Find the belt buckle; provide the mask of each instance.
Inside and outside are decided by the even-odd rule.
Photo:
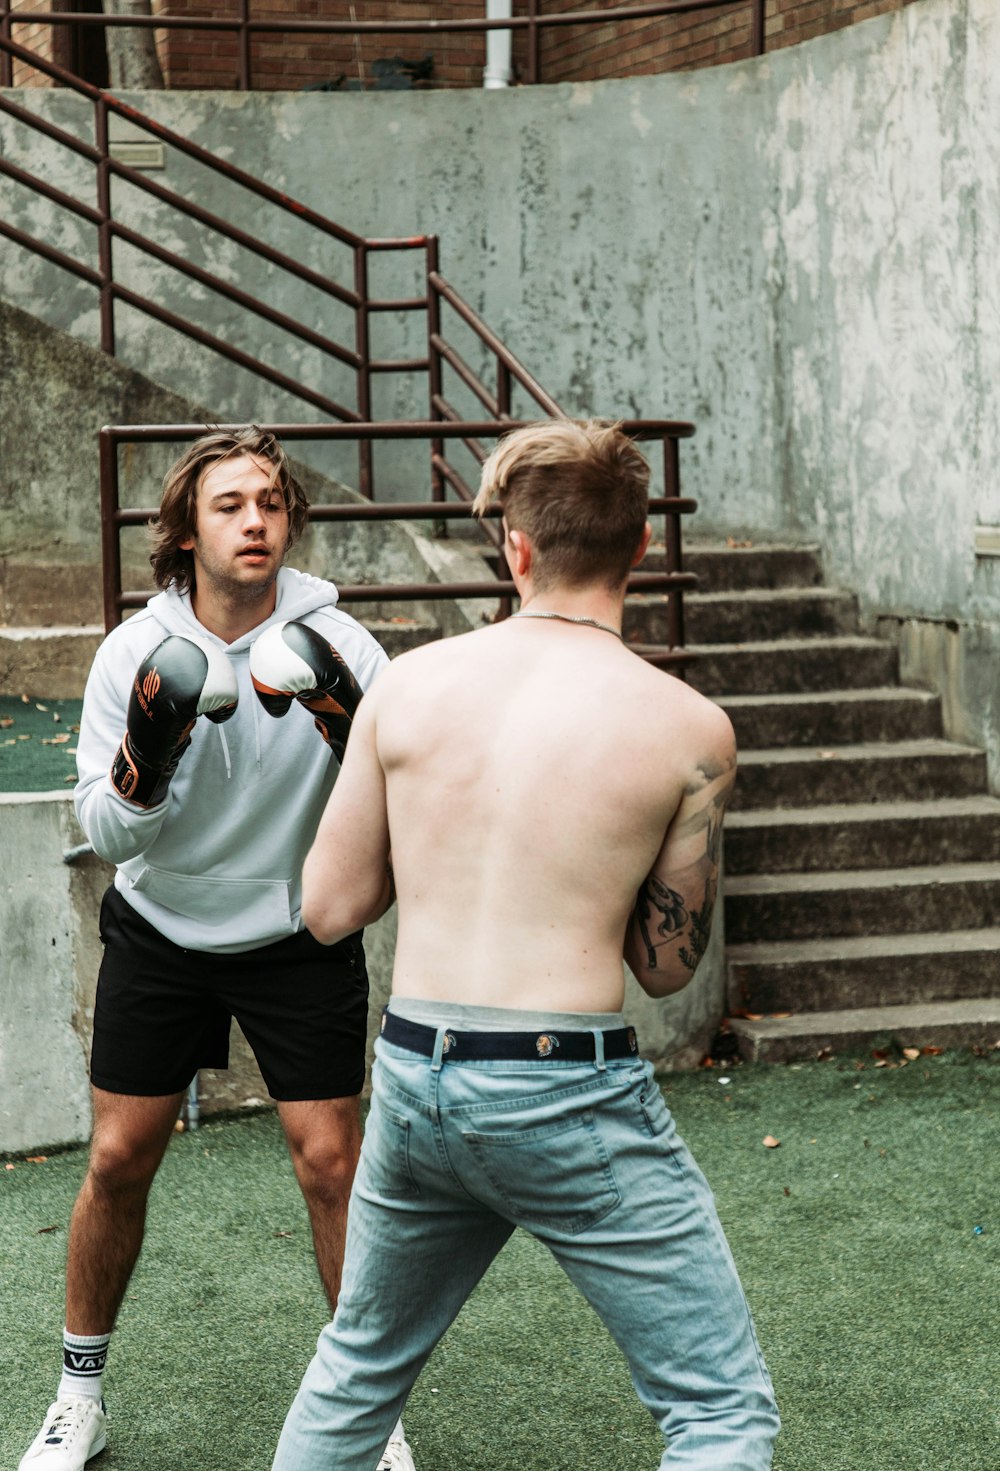
[[[535,1046],[538,1057],[542,1059],[549,1058],[560,1044],[558,1037],[550,1033],[540,1033],[535,1040]]]

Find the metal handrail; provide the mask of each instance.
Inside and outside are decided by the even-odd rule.
[[[529,0],[527,14],[508,17],[358,20],[262,18],[251,18],[249,0],[240,0],[240,15],[232,16],[111,15],[47,10],[10,11],[10,0],[0,0],[0,38],[11,36],[11,24],[130,27],[235,33],[237,37],[237,90],[251,90],[251,38],[257,34],[391,35],[395,34],[432,35],[502,31],[526,33],[528,62],[524,80],[530,85],[541,83],[540,44],[541,34],[549,28],[598,25],[635,20],[661,18],[684,13],[748,7],[751,13],[751,55],[765,53],[764,0],[654,0],[617,6],[610,10],[575,10],[545,15],[538,13],[536,0]],[[11,86],[10,57],[0,54],[0,86]]]
[[[515,382],[545,414],[562,415],[562,409],[439,272],[438,237],[422,234],[399,238],[365,238],[337,224],[104,91],[75,77],[57,64],[0,35],[0,53],[26,60],[93,103],[95,144],[89,144],[0,94],[0,111],[95,165],[97,205],[96,209],[1,157],[0,173],[97,228],[97,270],[0,217],[0,233],[98,289],[102,350],[115,355],[115,305],[123,302],[301,400],[319,413],[348,422],[371,420],[373,374],[427,372],[430,417],[452,420],[458,416],[442,394],[445,364],[500,418],[510,412],[511,386]],[[109,146],[109,115],[121,118],[351,250],[354,286],[345,287],[114,157]],[[113,217],[110,181],[116,177],[353,310],[356,338],[351,348],[296,320]],[[285,375],[278,368],[114,279],[114,242],[126,243],[347,366],[355,375],[356,405],[346,405]],[[373,314],[387,311],[427,313],[427,356],[394,361],[371,359],[368,321]],[[368,258],[371,253],[423,251],[425,295],[401,300],[372,298],[368,286]],[[492,355],[498,376],[495,399],[442,334],[443,308],[449,307]],[[446,484],[461,484],[459,473],[445,459],[443,441],[435,439],[430,446],[433,495],[443,500]],[[375,494],[370,440],[358,439],[358,487],[368,498]]]
[[[697,576],[682,569],[681,516],[693,513],[698,502],[679,496],[679,441],[695,433],[692,423],[669,420],[624,420],[623,430],[638,439],[661,441],[664,454],[664,495],[650,499],[650,512],[664,517],[665,572],[633,572],[628,583],[629,592],[667,592],[667,644],[640,647],[643,658],[680,673],[694,656],[684,647],[683,590],[697,586]],[[126,610],[146,605],[153,589],[123,591],[121,575],[121,532],[127,526],[147,526],[158,517],[157,507],[121,508],[117,451],[120,444],[185,442],[201,436],[206,426],[196,424],[104,426],[99,435],[103,582],[106,630],[116,627]],[[366,441],[498,437],[525,422],[505,419],[445,423],[384,421],[367,423],[275,424],[260,426],[284,441],[361,439]],[[418,600],[487,599],[498,603],[497,618],[509,616],[516,591],[501,553],[496,577],[479,581],[394,584],[352,584],[338,587],[340,602],[349,603]],[[370,502],[311,505],[308,514],[311,522],[343,522],[472,519],[469,500],[443,502],[433,499],[423,502],[389,503]],[[494,505],[485,514],[494,520],[503,513]]]

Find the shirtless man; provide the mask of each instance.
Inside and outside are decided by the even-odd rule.
[[[377,1050],[372,1106],[351,1201],[342,1293],[282,1431],[274,1471],[369,1471],[428,1355],[517,1225],[541,1239],[594,1307],[626,1355],[637,1391],[667,1442],[660,1466],[702,1471],[765,1471],[778,1425],[771,1386],[709,1189],[679,1137],[632,1029],[623,1023],[624,958],[647,993],[664,997],[688,984],[701,954],[717,886],[721,821],[737,765],[731,725],[718,707],[629,652],[620,635],[627,574],[647,549],[648,466],[629,439],[612,425],[555,421],[512,432],[486,462],[476,509],[497,498],[504,511],[505,553],[521,598],[520,612],[504,622],[399,658],[360,703],[342,771],[304,868],[304,917],[319,941],[332,944],[385,910],[396,885],[400,912],[392,992]]]

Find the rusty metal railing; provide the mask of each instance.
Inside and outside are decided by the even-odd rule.
[[[426,233],[400,238],[366,238],[352,232],[125,103],[1,36],[0,52],[26,59],[92,103],[94,143],[87,142],[0,94],[0,112],[95,166],[95,203],[90,205],[0,155],[0,173],[94,228],[97,246],[91,261],[82,261],[0,217],[0,234],[97,289],[100,306],[100,348],[116,355],[116,305],[125,305],[139,311],[296,398],[323,415],[347,422],[371,422],[373,378],[390,373],[428,375],[428,418],[451,422],[463,417],[446,395],[446,373],[476,396],[493,418],[510,415],[514,385],[546,415],[563,413],[559,406],[440,273],[438,237]],[[353,277],[348,286],[301,263],[298,259],[112,156],[108,119],[119,117],[252,195],[343,249]],[[341,342],[259,299],[240,286],[182,256],[116,217],[112,180],[135,187],[181,217],[205,228],[349,309],[354,315],[353,342]],[[245,320],[260,319],[347,368],[354,374],[354,403],[346,404],[287,375],[271,362],[121,281],[116,274],[115,246],[120,241],[245,311]],[[385,312],[426,314],[426,349],[419,357],[395,360],[372,357],[370,342],[372,317]],[[369,289],[369,262],[374,253],[422,251],[424,294],[397,299],[373,297]],[[496,388],[486,388],[444,331],[444,312],[451,312],[486,350],[495,364]],[[461,487],[460,472],[448,461],[440,435],[430,445],[432,483],[436,499],[443,499],[445,483]],[[376,496],[370,440],[358,438],[358,488],[367,498]],[[243,327],[248,342],[254,333]]]
[[[664,518],[665,571],[632,573],[628,584],[630,593],[667,593],[667,644],[636,648],[650,662],[681,674],[693,656],[684,647],[683,591],[697,586],[697,576],[683,570],[681,517],[695,511],[697,502],[680,496],[679,441],[695,433],[691,423],[666,420],[625,420],[622,428],[637,439],[662,442],[664,495],[650,498],[650,515]],[[108,425],[100,431],[100,484],[105,625],[109,632],[127,610],[145,605],[154,590],[122,590],[121,532],[127,527],[148,526],[157,516],[157,507],[123,508],[120,504],[118,449],[123,444],[187,442],[205,433],[205,425]],[[286,443],[314,440],[441,440],[459,438],[479,444],[483,438],[495,439],[522,421],[495,418],[484,421],[276,424],[262,426]],[[508,616],[517,591],[500,552],[497,576],[477,581],[338,585],[340,602],[353,604],[421,600],[483,599],[497,603],[497,618]],[[456,488],[459,498],[449,501],[433,497],[427,502],[380,502],[311,505],[308,517],[315,522],[355,522],[377,520],[419,520],[432,522],[471,518],[471,491]],[[499,507],[489,510],[491,520],[500,517]]]
[[[445,34],[505,31],[527,35],[527,59],[524,80],[529,85],[541,83],[540,40],[547,28],[602,25],[702,11],[749,9],[751,18],[750,55],[763,55],[766,43],[764,19],[765,0],[651,0],[600,10],[581,9],[543,15],[538,11],[538,0],[526,0],[526,14],[504,18],[478,18],[388,19],[368,21],[251,16],[251,0],[238,0],[238,14],[230,16],[110,15],[51,10],[10,10],[10,0],[0,0],[0,39],[10,39],[12,24],[42,24],[52,26],[137,27],[163,31],[171,29],[231,33],[237,36],[237,90],[252,89],[252,37],[259,34],[352,36],[409,34],[426,37]],[[11,53],[0,52],[0,86],[11,86]]]

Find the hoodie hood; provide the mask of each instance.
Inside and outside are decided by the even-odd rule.
[[[337,606],[337,590],[327,581],[284,567],[278,574],[276,606],[272,616],[229,646],[205,630],[193,614],[190,597],[169,588],[113,631],[99,648],[88,682],[78,742],[76,808],[80,823],[96,851],[117,866],[116,886],[132,907],[164,936],[181,947],[207,951],[239,951],[269,944],[301,928],[301,869],[339,768],[306,711],[294,704],[282,719],[265,713],[254,691],[249,670],[249,647],[270,623],[304,619],[340,653],[364,690],[389,661],[370,632]],[[239,690],[239,706],[224,726],[197,719],[164,802],[147,810],[121,799],[107,774],[127,724],[130,696],[138,663],[169,633],[217,643],[231,661]]]
[[[263,631],[273,624],[300,618],[319,609],[338,605],[339,595],[336,588],[331,582],[282,566],[276,581],[276,606],[271,616],[230,644],[205,629],[195,617],[189,592],[180,592],[173,586],[151,598],[147,606],[149,612],[168,633],[214,639],[232,655],[246,652]]]

